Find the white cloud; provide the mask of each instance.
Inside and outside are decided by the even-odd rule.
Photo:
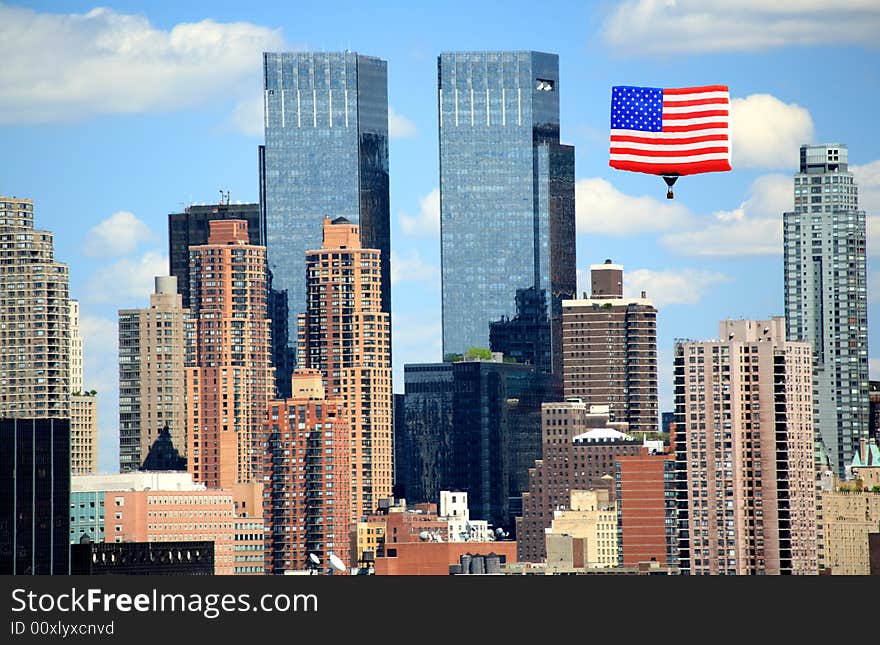
[[[782,253],[782,213],[792,207],[791,179],[782,175],[763,175],[751,184],[749,198],[733,211],[717,211],[708,219],[709,223],[701,228],[668,233],[661,238],[661,244],[682,255],[701,256],[775,255]]]
[[[391,258],[391,284],[395,285],[404,282],[423,282],[439,289],[440,283],[440,272],[439,267],[425,262],[418,250],[410,249],[408,253],[402,255],[393,252]]]
[[[854,165],[848,168],[853,172],[859,191],[859,208],[866,211],[867,216],[866,221],[866,249],[869,256],[880,256],[880,160],[876,160],[864,165]]]
[[[146,224],[132,213],[127,211],[118,211],[91,228],[83,244],[82,250],[84,255],[95,258],[109,258],[127,255],[135,251],[140,244],[155,240],[155,235]]]
[[[390,138],[407,138],[414,137],[418,131],[414,122],[396,112],[390,105],[388,112],[389,124],[389,134]]]
[[[763,0],[629,0],[618,5],[604,24],[603,36],[606,43],[622,52],[639,54],[664,53],[742,51],[761,50],[781,46],[835,43],[877,46],[880,29],[880,4],[873,0],[777,0],[770,2]]]
[[[880,380],[880,358],[869,358],[869,378],[872,380]]]
[[[247,79],[259,78],[262,51],[284,49],[284,41],[280,31],[245,22],[221,23],[208,19],[195,23],[179,23],[167,31],[153,26],[145,16],[120,13],[107,8],[96,8],[84,14],[43,13],[26,8],[0,4],[0,97],[0,124],[49,122],[83,118],[99,114],[136,113],[154,110],[171,110],[241,93],[240,87],[251,87]]]
[[[863,165],[850,165],[849,170],[854,174],[854,180],[857,184],[859,189],[859,208],[866,211],[870,215],[880,215],[880,160],[876,160]]]
[[[139,259],[123,258],[96,271],[88,282],[85,300],[92,303],[113,303],[120,308],[131,307],[143,307],[147,305],[149,297],[154,288],[154,277],[168,275],[169,268],[168,257],[157,251],[147,251]]]
[[[649,299],[659,308],[667,305],[682,304],[696,304],[714,287],[721,283],[729,282],[733,279],[725,274],[709,271],[686,268],[657,271],[642,269],[627,272],[624,281],[625,296],[630,297],[639,297],[642,291],[646,291]]]
[[[439,237],[440,229],[440,195],[439,188],[436,188],[419,200],[420,211],[416,216],[410,216],[405,212],[401,211],[399,217],[401,226],[405,234],[415,237]]]
[[[732,167],[737,168],[757,168],[798,170],[800,145],[813,139],[813,121],[807,110],[793,103],[787,104],[770,94],[755,94],[742,99],[732,98],[730,122],[732,149]]]
[[[250,136],[264,136],[264,130],[263,99],[259,96],[242,100],[235,107],[230,118],[230,124],[236,130]]]
[[[578,233],[592,233],[621,236],[650,232],[664,231],[685,226],[693,216],[687,208],[676,203],[666,203],[647,196],[635,197],[620,192],[609,182],[600,178],[582,179],[576,183],[576,209]]]

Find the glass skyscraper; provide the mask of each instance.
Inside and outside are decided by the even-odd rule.
[[[842,144],[801,145],[800,154],[800,172],[794,176],[794,211],[784,213],[784,258],[786,333],[788,340],[811,342],[813,349],[814,421],[817,457],[823,465],[828,461],[842,478],[859,448],[860,439],[868,437],[869,418],[866,259],[866,213],[858,209],[858,189],[848,168],[848,149]]]
[[[576,290],[574,182],[574,147],[560,144],[558,55],[520,50],[516,52],[443,52],[438,60],[440,157],[443,355],[463,353],[470,347],[489,347],[489,322],[516,316],[516,290],[532,288],[544,291],[551,321],[554,372],[561,369],[560,333],[561,299],[571,298]]]
[[[381,250],[382,310],[390,313],[390,239],[387,62],[348,51],[341,53],[264,53],[264,109],[265,149],[261,156],[261,193],[265,201],[268,263],[273,276],[273,289],[287,290],[291,338],[296,338],[296,315],[306,311],[306,280],[304,265],[306,250],[322,249],[322,224],[325,217],[343,217],[360,226],[361,248]]]

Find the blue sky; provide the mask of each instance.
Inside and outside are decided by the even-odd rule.
[[[167,214],[189,204],[217,202],[221,188],[235,201],[257,201],[257,146],[262,140],[260,107],[261,52],[300,49],[331,51],[347,49],[387,59],[392,140],[390,144],[395,391],[403,392],[403,363],[440,360],[439,222],[436,57],[445,50],[532,49],[559,54],[562,140],[576,146],[579,276],[583,292],[589,265],[610,258],[624,265],[627,292],[646,290],[659,306],[660,409],[671,409],[671,355],[674,338],[715,338],[718,319],[783,315],[781,214],[792,207],[791,178],[802,142],[846,143],[868,216],[869,338],[873,378],[880,378],[880,138],[875,111],[880,97],[880,3],[868,0],[760,2],[754,0],[650,2],[523,2],[338,2],[114,2],[103,8],[79,1],[0,4],[0,193],[35,199],[36,226],[56,233],[56,256],[70,265],[71,295],[81,301],[86,387],[99,389],[100,469],[117,469],[116,309],[146,306],[154,275],[167,274]],[[732,100],[733,171],[682,179],[670,203],[661,179],[608,168],[609,88],[618,84],[675,87],[710,84],[729,84]]]

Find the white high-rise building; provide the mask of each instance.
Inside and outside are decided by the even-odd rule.
[[[858,189],[848,168],[848,150],[843,144],[801,145],[799,171],[794,178],[794,211],[784,213],[784,258],[786,333],[788,340],[809,342],[813,349],[814,421],[817,459],[823,464],[827,462],[843,478],[861,439],[868,437],[869,422],[866,247],[866,213],[858,209]]]
[[[79,301],[70,299],[69,325],[70,331],[70,389],[71,393],[77,393],[82,391],[83,385],[83,340],[80,334],[79,317]]]

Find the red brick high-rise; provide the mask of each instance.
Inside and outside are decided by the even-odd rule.
[[[642,446],[639,454],[616,457],[616,500],[618,512],[618,551],[622,567],[637,567],[639,563],[654,560],[662,567],[677,566],[678,556],[675,500],[672,496],[674,488],[675,461],[673,452],[655,452],[648,446]]]
[[[263,496],[263,512],[265,520],[266,573],[282,574],[285,570],[309,569],[309,554],[314,553],[324,564],[331,551],[349,565],[350,485],[349,427],[342,400],[325,398],[321,374],[316,371],[295,371],[292,380],[292,399],[269,401],[267,421]]]
[[[375,510],[379,499],[392,496],[392,392],[390,314],[382,311],[382,286],[380,250],[361,248],[359,227],[342,217],[332,220],[325,218],[323,225],[323,244],[321,249],[308,251],[306,255],[307,311],[300,319],[298,345],[298,365],[322,371],[327,397],[343,399],[350,424],[351,488],[351,520],[356,521]]]
[[[190,247],[190,289],[191,317],[187,329],[186,412],[188,469],[196,480],[212,488],[228,487],[234,484],[262,480],[263,454],[262,431],[267,401],[274,390],[274,369],[271,364],[270,339],[270,321],[267,317],[266,248],[248,243],[247,222],[243,220],[210,221],[209,243]]]

